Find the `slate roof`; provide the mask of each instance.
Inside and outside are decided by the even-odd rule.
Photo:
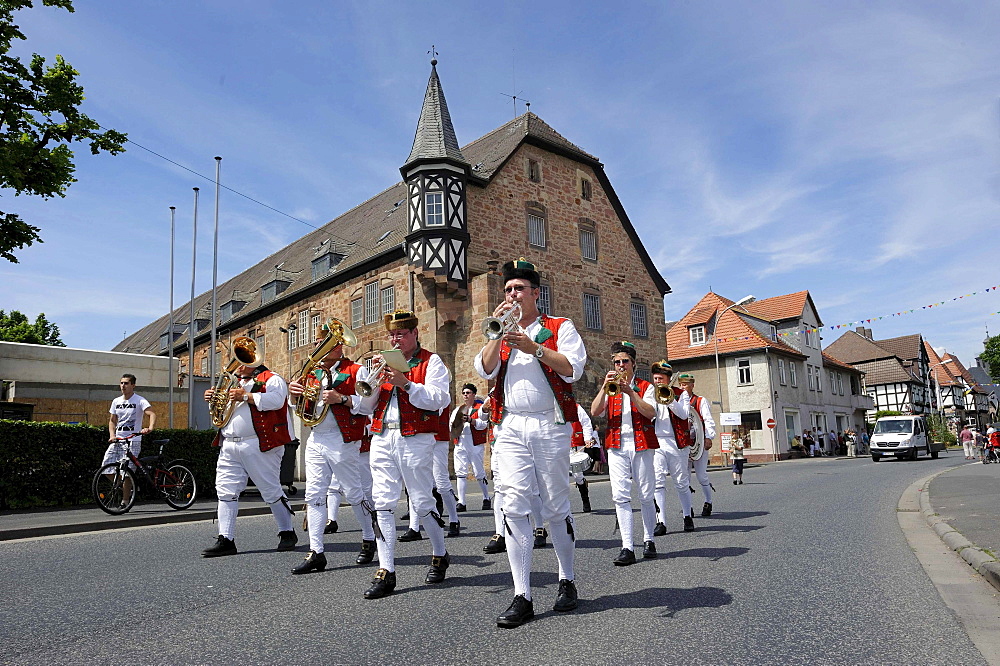
[[[411,152],[405,163],[405,165],[417,160],[447,158],[463,163],[467,162],[459,146],[436,67],[436,61],[432,61],[432,70],[428,82]]]
[[[882,384],[917,382],[921,380],[904,367],[901,361],[896,356],[872,361],[853,363],[854,367],[866,374],[865,381],[866,385],[871,386]]]
[[[719,355],[759,350],[767,348],[801,358],[806,358],[799,351],[783,342],[773,340],[762,334],[746,320],[754,315],[745,312],[745,306],[727,310],[719,319],[715,329],[719,339]],[[714,355],[715,348],[710,331],[706,330],[707,344],[692,346],[690,342],[688,326],[704,324],[705,309],[711,311],[711,315],[730,306],[735,302],[710,291],[683,317],[667,333],[666,338],[668,359],[672,361]]]

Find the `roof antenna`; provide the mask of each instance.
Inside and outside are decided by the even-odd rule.
[[[500,94],[511,98],[513,104],[514,118],[517,119],[517,104],[518,96],[524,91],[522,90],[513,94],[501,93]],[[516,81],[516,61],[514,57],[514,53],[512,50],[512,89],[517,90]],[[527,108],[530,109],[530,102],[522,98],[522,101],[525,102]]]

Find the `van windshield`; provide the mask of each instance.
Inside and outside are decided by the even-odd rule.
[[[873,434],[912,434],[912,421],[904,419],[898,420],[892,420],[880,419],[876,425]]]

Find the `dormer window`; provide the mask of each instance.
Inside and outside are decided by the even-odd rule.
[[[264,285],[261,290],[261,301],[262,305],[274,300],[277,296],[284,292],[291,283],[289,281],[276,279]],[[222,316],[225,320],[225,315]]]
[[[689,336],[690,346],[698,346],[706,344],[705,325],[700,325],[689,327]]]
[[[773,341],[778,341],[778,335],[776,326],[772,324],[769,328],[770,334],[770,339]]]
[[[427,227],[436,227],[445,225],[444,214],[443,193],[439,191],[433,191],[425,193],[425,223]]]
[[[164,332],[160,337],[160,350],[165,352],[168,348],[168,344],[180,337],[186,329],[186,327],[182,325],[174,324],[174,328],[172,340],[168,329],[164,331]]]
[[[230,319],[246,305],[246,301],[232,300],[224,304],[220,309],[220,321],[224,322]]]
[[[333,252],[328,252],[312,260],[311,265],[311,280],[314,281],[321,279],[335,270],[339,263],[343,261],[346,255]]]
[[[210,320],[205,318],[195,318],[195,334],[207,328],[210,324]]]

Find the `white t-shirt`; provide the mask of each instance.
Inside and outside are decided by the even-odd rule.
[[[140,395],[133,393],[129,400],[121,396],[113,400],[108,414],[113,414],[117,416],[117,421],[115,435],[119,437],[125,437],[139,432],[142,428],[144,411],[151,407],[150,403]],[[131,442],[138,442],[142,437],[137,435]]]

